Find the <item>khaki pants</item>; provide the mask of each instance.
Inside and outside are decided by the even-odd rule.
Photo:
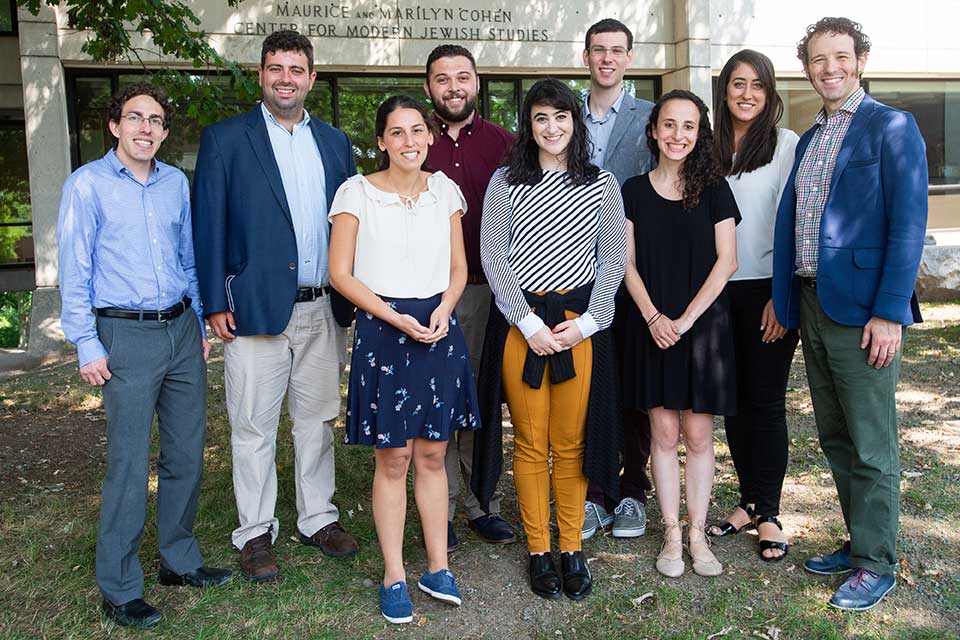
[[[474,439],[474,431],[462,430],[452,435],[446,451],[445,466],[447,476],[449,505],[448,510],[448,518],[452,521],[456,511],[456,502],[462,486],[466,489],[464,493],[464,503],[468,519],[472,520],[486,515],[470,488]],[[468,284],[456,307],[455,312],[471,357],[475,380],[478,375],[491,299],[491,290],[487,284]],[[499,514],[501,494],[498,490],[491,498],[489,505],[491,514]],[[462,473],[463,485],[460,479]]]
[[[271,525],[273,540],[277,538],[280,523],[274,515],[277,490],[275,455],[278,426],[282,401],[287,396],[295,453],[296,502],[299,531],[308,536],[339,518],[338,510],[331,501],[335,488],[333,426],[340,409],[339,378],[345,364],[345,331],[336,325],[328,295],[314,301],[295,304],[288,324],[282,334],[238,337],[225,345],[225,386],[227,410],[232,430],[233,478],[240,526],[232,533],[232,543],[240,550],[248,540],[263,534]]]

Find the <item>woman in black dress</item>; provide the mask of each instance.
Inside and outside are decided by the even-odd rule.
[[[735,413],[735,375],[733,345],[723,288],[737,268],[735,227],[740,215],[728,184],[721,179],[712,152],[712,137],[705,104],[695,94],[675,89],[662,97],[651,112],[646,139],[659,165],[650,173],[630,179],[622,186],[627,220],[628,258],[625,282],[634,304],[628,309],[623,374],[624,401],[627,408],[649,410],[652,434],[652,470],[665,530],[663,546],[655,565],[662,574],[676,578],[685,571],[679,515],[680,495],[679,442],[682,429],[686,451],[686,492],[689,551],[696,574],[716,577],[723,567],[710,550],[704,530],[714,473],[713,416]]]

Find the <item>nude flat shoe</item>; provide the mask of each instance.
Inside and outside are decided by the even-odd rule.
[[[710,540],[707,536],[704,530],[704,524],[692,525],[688,534],[688,551],[693,562],[693,570],[698,575],[706,577],[715,577],[723,574],[723,567],[716,557],[710,549]],[[694,532],[699,532],[701,540],[696,541],[692,540]]]
[[[655,565],[658,572],[667,577],[676,578],[682,576],[686,568],[683,558],[682,541],[673,541],[669,540],[669,534],[672,529],[676,528],[679,534],[682,527],[683,523],[676,521],[668,521],[664,519],[660,521],[666,526],[664,533],[664,540]]]

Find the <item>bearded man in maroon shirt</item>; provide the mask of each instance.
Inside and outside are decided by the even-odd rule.
[[[468,205],[461,221],[468,265],[468,282],[455,310],[471,356],[475,375],[479,368],[491,298],[491,292],[481,266],[479,245],[481,218],[486,188],[493,173],[501,164],[514,139],[513,134],[481,117],[476,108],[479,89],[479,81],[472,53],[461,45],[444,44],[435,48],[427,58],[424,88],[433,105],[438,132],[428,153],[427,164],[430,170],[443,172],[459,186]],[[445,460],[449,498],[448,551],[453,552],[459,544],[452,523],[460,489],[465,486],[464,501],[470,526],[484,542],[496,544],[513,543],[516,539],[514,528],[500,516],[500,492],[495,493],[489,503],[489,510],[484,510],[470,489],[474,435],[472,431],[458,431],[449,443]]]

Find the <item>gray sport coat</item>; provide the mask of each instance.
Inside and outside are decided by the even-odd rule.
[[[613,174],[621,186],[629,178],[650,171],[655,165],[652,155],[647,145],[645,128],[654,104],[648,101],[635,98],[628,93],[625,93],[608,142],[603,166],[601,168]]]

